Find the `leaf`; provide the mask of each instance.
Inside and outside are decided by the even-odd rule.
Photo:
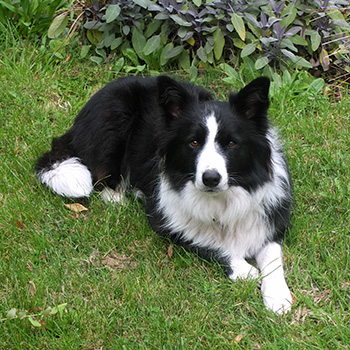
[[[328,52],[323,48],[322,48],[320,56],[320,61],[324,71],[327,71],[329,69],[330,61]]]
[[[190,56],[188,50],[182,52],[179,58],[179,63],[182,69],[186,70],[187,72],[190,68]]]
[[[306,40],[299,35],[295,35],[290,38],[290,39],[295,45],[299,45],[306,46],[308,44]]]
[[[80,58],[85,58],[87,55],[91,47],[91,45],[83,45],[81,48],[80,54]]]
[[[327,14],[330,18],[340,20],[345,20],[345,19],[343,15],[339,10],[335,8],[331,8],[330,10],[326,11]]]
[[[166,59],[170,59],[175,57],[181,54],[184,49],[184,47],[182,46],[178,46],[176,47],[171,49],[166,52],[164,56]]]
[[[149,55],[158,49],[161,45],[161,39],[160,35],[158,35],[151,37],[146,43],[144,49],[144,53],[145,55]]]
[[[147,27],[146,33],[146,37],[148,38],[152,36],[160,27],[162,23],[162,22],[157,20],[153,20]]]
[[[115,38],[111,44],[111,50],[114,50],[122,44],[122,38],[120,37],[116,38]]]
[[[281,27],[285,27],[287,28],[290,24],[294,22],[295,19],[297,14],[297,10],[294,4],[292,4],[284,9],[282,13],[283,15],[285,12],[289,14],[285,17],[279,22]]]
[[[18,220],[15,220],[17,227],[22,230],[23,228],[24,230],[25,226],[22,221]]]
[[[287,57],[294,62],[296,58],[296,56],[290,51],[286,49],[281,49],[281,52]]]
[[[241,56],[242,58],[248,56],[255,51],[257,46],[256,44],[251,43],[246,45],[245,46],[242,51],[241,54]]]
[[[308,90],[310,90],[310,89],[318,93],[323,89],[325,85],[325,81],[321,78],[317,78],[319,79],[314,80],[310,85]]]
[[[34,282],[30,280],[28,283],[29,285],[29,291],[32,297],[34,297],[34,296],[36,292],[36,286]]]
[[[242,18],[238,14],[234,12],[231,17],[231,21],[235,29],[242,40],[245,41],[246,33],[244,22]]]
[[[114,21],[119,15],[121,11],[121,9],[119,5],[115,4],[109,4],[106,11],[106,23],[110,23]]]
[[[42,326],[41,323],[36,320],[34,320],[32,316],[29,316],[28,319],[33,326],[37,328],[40,328]]]
[[[58,305],[52,308],[50,312],[50,315],[53,315],[60,311],[62,311],[67,307],[67,303],[63,303],[63,304]]]
[[[221,58],[223,51],[223,50],[225,43],[225,38],[220,28],[219,28],[213,33],[214,43],[214,53],[216,60],[219,60]]]
[[[68,13],[67,11],[63,13],[54,18],[48,30],[48,37],[51,39],[58,37],[63,31],[66,27],[68,23]]]
[[[91,30],[87,30],[87,37],[90,42],[94,45],[96,46],[100,41],[102,37],[102,33],[99,30],[95,29],[89,29]]]
[[[90,21],[88,21],[84,24],[84,28],[89,30],[96,29],[100,28],[101,26],[101,22],[94,20]]]
[[[103,40],[103,46],[106,47],[110,47],[111,45],[115,39],[115,33],[113,33],[109,35]]]
[[[286,38],[284,39],[282,39],[281,43],[281,47],[283,48],[287,48],[292,51],[297,52],[298,52],[298,50],[290,39]]]
[[[163,48],[160,57],[160,62],[161,66],[164,66],[169,60],[170,59],[166,57],[167,53],[173,49],[173,44],[174,43],[170,42]]]
[[[202,0],[193,0],[193,3],[198,7],[200,7],[202,4]]]
[[[147,39],[146,41],[146,39],[140,30],[134,28],[132,32],[132,45],[137,55],[141,58],[143,58],[144,54],[143,51],[145,47]]]
[[[126,25],[124,27],[123,25],[122,31],[125,36],[129,35],[131,29],[130,26]]]
[[[247,45],[239,38],[233,38],[233,42],[234,46],[238,48],[242,49]]]
[[[52,310],[52,306],[51,308],[50,306],[46,308],[42,313],[43,316],[51,315]]]
[[[295,35],[300,31],[301,31],[302,28],[300,27],[294,27],[292,28],[285,33],[286,37],[291,37]]]
[[[114,70],[117,75],[120,72],[124,65],[124,59],[123,57],[121,58],[116,62]]]
[[[146,9],[148,9],[149,6],[154,5],[152,1],[148,0],[133,0],[133,2],[142,7]]]
[[[126,57],[132,62],[134,66],[136,66],[140,64],[138,58],[138,57],[135,52],[132,48],[127,47],[126,49],[122,50],[124,56]]]
[[[183,19],[178,15],[177,14],[174,14],[170,15],[170,18],[174,21],[181,26],[189,27],[193,25],[192,24],[188,22]]]
[[[197,78],[198,74],[198,70],[196,66],[192,65],[191,66],[189,70],[189,75],[190,81],[194,81]]]
[[[27,316],[27,312],[25,311],[22,311],[18,312],[18,317],[19,319],[23,319]]]
[[[223,71],[228,77],[233,78],[238,80],[239,78],[239,76],[236,70],[228,64],[227,63],[223,63],[220,67]]]
[[[15,318],[17,314],[17,309],[15,308],[10,309],[7,313],[6,317],[8,318],[6,319],[13,319]]]
[[[254,67],[258,70],[263,68],[264,67],[269,63],[269,59],[266,57],[260,57],[255,63]]]
[[[310,37],[311,41],[311,45],[312,51],[316,51],[319,47],[321,42],[321,38],[320,34],[316,31],[313,31]]]
[[[197,55],[201,61],[205,63],[205,61],[206,63],[208,59],[207,54],[204,48],[202,47],[200,47],[197,51]]]
[[[293,62],[295,65],[307,68],[312,68],[312,67],[311,63],[307,61],[307,60],[302,57],[298,56],[295,56],[295,58]]]
[[[171,260],[173,256],[173,247],[171,243],[168,248],[168,252],[167,250],[168,256]]]
[[[72,204],[64,204],[65,208],[66,207],[70,210],[77,213],[85,211],[88,211],[88,209],[81,204],[79,203],[74,203]],[[92,56],[95,57],[97,56]]]
[[[237,335],[234,339],[234,340],[236,344],[240,343],[241,341],[244,337],[242,334]]]
[[[188,43],[192,46],[195,44],[195,39],[192,37],[188,39],[187,42]]]

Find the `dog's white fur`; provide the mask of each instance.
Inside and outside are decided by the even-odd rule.
[[[90,172],[87,167],[80,162],[79,158],[73,157],[53,164],[50,170],[46,169],[38,173],[39,180],[44,184],[60,195],[74,198],[87,197],[91,194],[93,187],[92,177]]]
[[[190,180],[181,192],[172,189],[166,177],[162,177],[160,183],[159,208],[167,219],[166,226],[173,232],[183,232],[183,238],[197,246],[209,246],[220,251],[223,255],[228,257],[233,272],[229,277],[234,280],[241,278],[258,278],[260,269],[262,280],[261,288],[265,305],[270,309],[278,313],[289,311],[292,303],[292,297],[284,278],[281,245],[273,242],[267,243],[273,237],[273,232],[264,219],[264,205],[274,205],[283,197],[281,178],[288,179],[288,174],[282,166],[282,157],[277,151],[277,147],[272,146],[272,162],[274,177],[272,181],[266,184],[252,194],[240,187],[231,187],[226,189],[227,176],[225,160],[218,150],[215,140],[215,135],[217,131],[217,123],[214,117],[210,116],[207,121],[209,136],[199,158],[197,166],[197,176],[194,185]],[[201,182],[201,175],[208,167],[208,163],[212,169],[217,170],[222,177],[221,192],[213,193],[207,193],[199,190],[204,186]],[[258,269],[248,263],[245,259],[255,256]],[[271,128],[270,136],[275,132]],[[270,141],[276,138],[270,137]]]

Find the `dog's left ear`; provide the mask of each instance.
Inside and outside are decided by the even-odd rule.
[[[231,94],[229,98],[229,102],[231,107],[239,114],[244,116],[249,119],[256,120],[260,117],[265,117],[269,106],[269,100],[268,95],[270,83],[269,79],[265,77],[261,77],[254,80],[246,86],[236,94]]]
[[[193,103],[201,103],[206,101],[213,100],[213,94],[201,87],[193,84],[181,81],[176,80],[167,76],[157,76],[158,97],[159,105],[169,114],[173,117],[179,117],[186,107]]]
[[[182,84],[171,78],[167,76],[158,76],[157,79],[158,93],[158,97],[159,105],[169,114],[174,117],[179,117],[184,107],[189,101],[191,96],[189,94]]]

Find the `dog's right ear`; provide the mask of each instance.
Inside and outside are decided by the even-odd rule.
[[[158,76],[157,79],[158,93],[158,97],[159,105],[170,115],[175,118],[179,117],[184,108],[191,100],[191,96],[186,88],[182,84],[171,78],[167,76]]]

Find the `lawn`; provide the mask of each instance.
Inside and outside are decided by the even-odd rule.
[[[50,147],[51,139],[69,128],[75,115],[93,93],[115,77],[113,63],[100,67],[78,57],[58,63],[39,47],[21,44],[9,35],[2,35],[0,42],[0,316],[0,349],[257,349],[350,349],[350,257],[350,212],[350,99],[346,88],[342,87],[336,97],[331,92],[325,93],[310,89],[304,73],[296,73],[291,77],[285,76],[281,86],[272,91],[271,119],[280,130],[290,164],[295,194],[293,225],[288,233],[284,248],[286,277],[295,299],[291,314],[277,316],[265,310],[256,282],[248,281],[234,283],[228,280],[217,264],[206,262],[159,237],[149,228],[141,204],[133,200],[122,206],[105,205],[96,193],[90,200],[79,201],[85,208],[82,212],[75,206],[67,206],[76,202],[56,196],[37,182],[33,168],[36,158]],[[213,90],[222,99],[231,87],[223,81],[224,72],[212,69],[198,78],[197,82]]]

